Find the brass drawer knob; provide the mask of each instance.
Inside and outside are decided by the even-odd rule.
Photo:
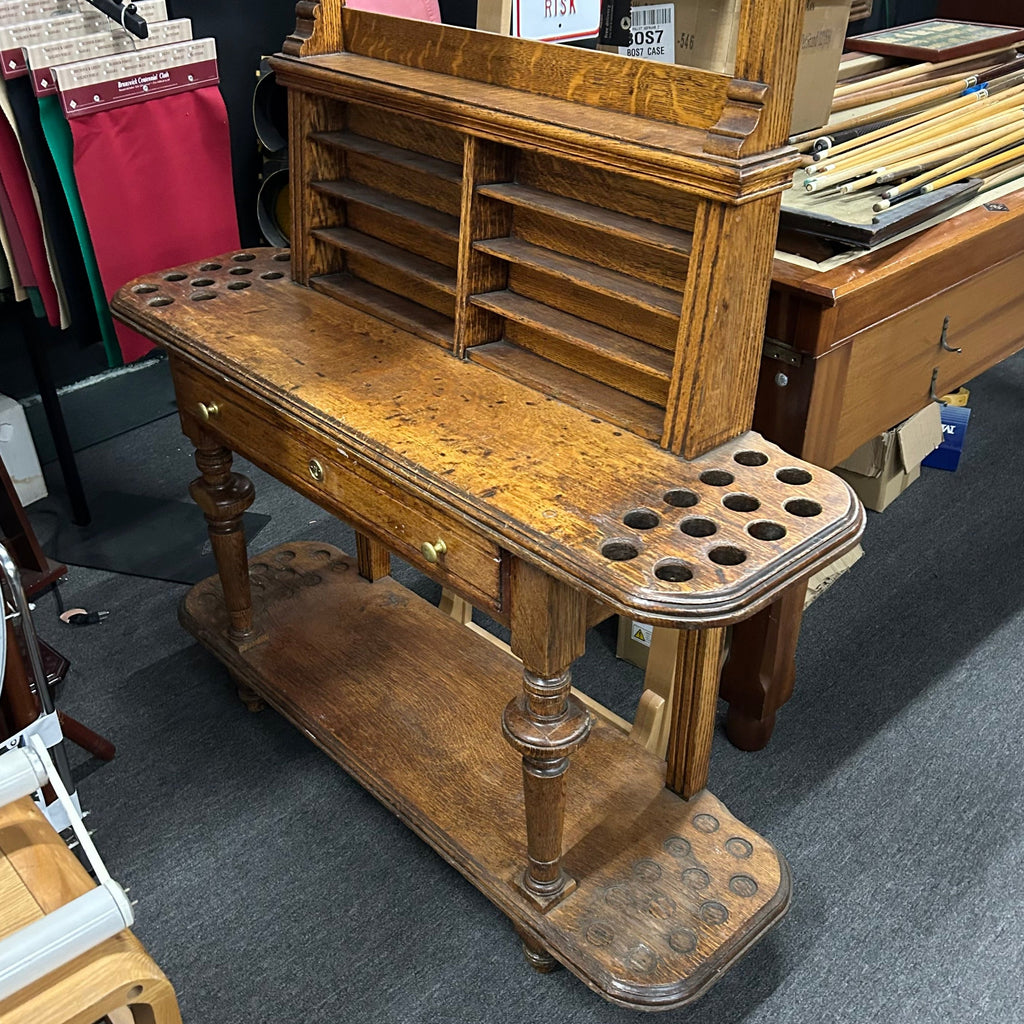
[[[208,403],[199,402],[197,406],[197,413],[201,421],[206,423],[219,414],[219,407],[215,402]]]
[[[316,458],[309,460],[308,468],[310,475],[314,481],[319,482],[323,481],[325,474],[323,466]]]
[[[447,550],[447,546],[444,540],[439,538],[435,543],[425,542],[423,543],[420,550],[427,562],[432,563],[437,563],[439,559]]]

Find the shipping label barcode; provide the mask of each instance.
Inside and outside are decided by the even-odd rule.
[[[670,24],[673,19],[673,9],[671,5],[662,6],[642,7],[634,7],[631,12],[631,25],[633,29]]]
[[[619,47],[619,53],[626,56],[674,64],[675,56],[675,36],[674,19],[675,7],[673,3],[632,7],[631,13],[630,40],[629,46]]]

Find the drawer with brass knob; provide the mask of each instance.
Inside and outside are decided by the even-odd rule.
[[[179,407],[187,430],[188,412],[229,448],[306,495],[360,531],[373,536],[406,561],[443,584],[450,585],[498,620],[504,621],[504,573],[501,548],[458,518],[407,492],[359,458],[291,422],[286,415],[271,410],[266,403],[194,367],[175,361],[174,375]]]

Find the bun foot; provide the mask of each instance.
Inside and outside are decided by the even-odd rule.
[[[536,972],[544,974],[551,973],[561,968],[561,964],[537,941],[529,937],[517,928],[517,933],[522,940],[523,952],[527,962]]]
[[[728,738],[733,745],[744,751],[755,751],[763,749],[768,743],[774,730],[776,715],[775,711],[760,719],[747,716],[731,704],[728,710],[725,727]]]
[[[236,690],[238,697],[250,712],[256,713],[265,710],[267,705],[259,695],[258,693],[246,685],[235,680],[236,684]]]

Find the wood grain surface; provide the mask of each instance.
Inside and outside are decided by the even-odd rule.
[[[0,1002],[0,1024],[93,1024],[105,1015],[132,1005],[138,1021],[148,1024],[182,1024],[172,985],[129,930],[125,930]],[[95,888],[92,879],[28,796],[0,808],[0,939]]]
[[[331,470],[326,479],[345,479],[352,469],[422,494],[442,514],[466,521],[475,532],[638,619],[664,624],[723,624],[753,613],[787,585],[854,542],[863,525],[863,512],[844,483],[781,452],[754,435],[743,435],[699,460],[687,460],[471,362],[466,362],[287,280],[287,253],[264,250],[229,254],[203,264],[222,268],[203,272],[214,285],[195,288],[199,265],[144,278],[122,289],[114,301],[118,315],[194,363],[199,376],[179,375],[179,405],[187,417],[200,401],[215,400],[222,411],[208,426],[226,443],[332,507],[339,501],[310,478],[305,464],[315,455]],[[248,289],[228,290],[238,265],[253,268]],[[693,537],[691,519],[711,522],[714,531]]]
[[[671,1008],[699,995],[784,912],[790,896],[789,870],[776,851],[705,790],[687,802],[664,787],[665,763],[599,720],[565,772],[564,866],[578,885],[572,895],[544,912],[518,886],[526,851],[520,760],[500,737],[503,708],[520,691],[522,668],[513,658],[393,581],[364,582],[351,558],[322,543],[294,543],[264,553],[252,563],[255,619],[269,640],[242,654],[224,640],[225,617],[218,579],[212,578],[191,589],[181,608],[182,621],[205,645],[478,886],[525,934],[612,1001],[639,1008]],[[574,645],[555,653],[542,628],[527,646],[547,652],[554,667],[573,653]],[[305,643],[311,628],[321,641]]]

